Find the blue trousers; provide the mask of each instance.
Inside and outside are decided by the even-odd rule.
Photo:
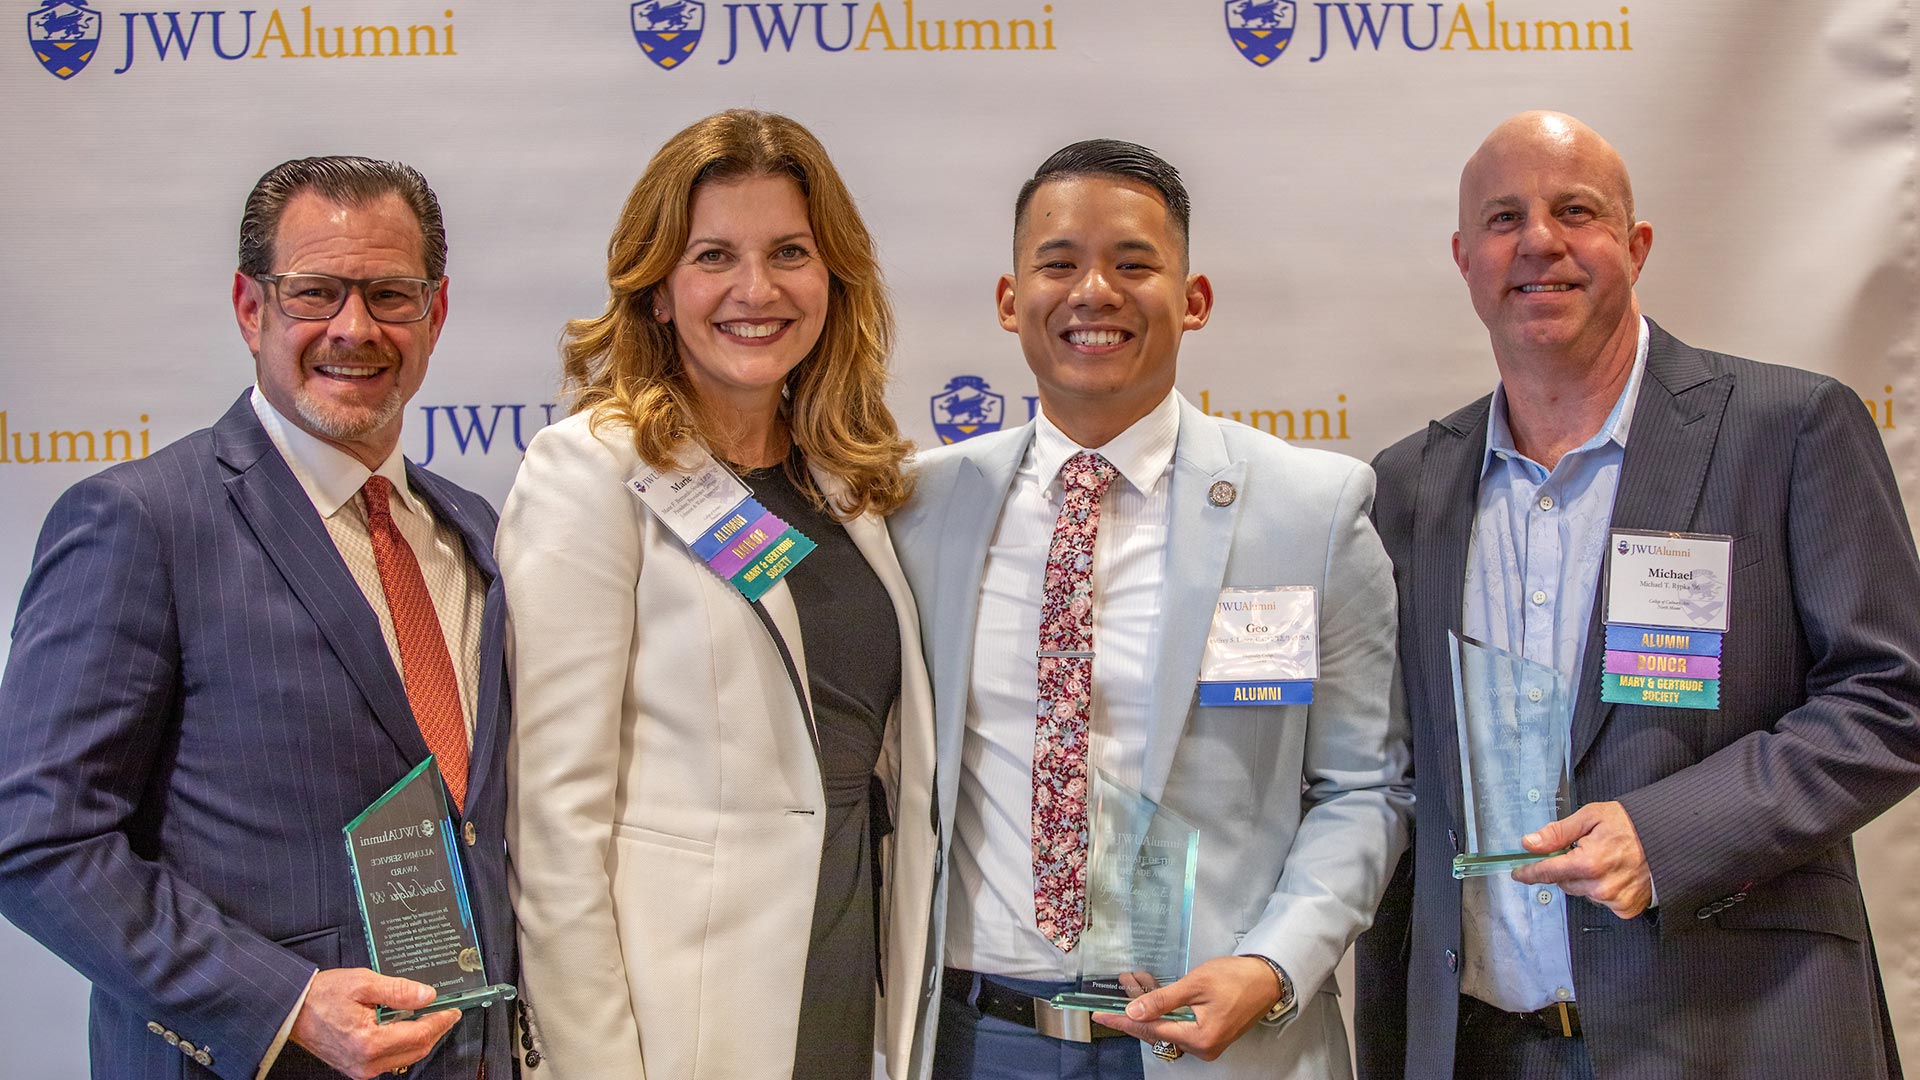
[[[972,1003],[977,999],[979,976],[975,975],[963,1001],[955,999],[953,986],[942,997],[932,1073],[936,1080],[1142,1080],[1144,1047],[1138,1040],[1124,1037],[1099,1038],[1087,1043],[1067,1042],[1038,1034],[1033,1029],[981,1013]],[[1047,997],[1070,988],[1072,984],[994,977],[996,984],[1037,997]]]

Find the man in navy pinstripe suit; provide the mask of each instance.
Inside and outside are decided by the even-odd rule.
[[[496,515],[484,500],[404,461],[398,448],[403,406],[420,385],[447,310],[445,234],[436,197],[412,168],[357,157],[292,160],[264,175],[247,201],[232,297],[240,330],[256,360],[256,384],[216,422],[145,459],[109,468],[66,491],[46,519],[20,605],[0,700],[0,911],[92,980],[90,1043],[96,1077],[366,1077],[410,1067],[410,1077],[508,1078],[516,1071],[506,1010],[446,1011],[376,1026],[373,1006],[421,1007],[433,989],[371,972],[341,827],[434,750],[448,776],[485,966],[496,979],[511,980],[516,965],[502,838],[507,710],[502,652],[504,604],[490,548]]]
[[[1920,564],[1879,432],[1858,397],[1831,378],[1691,348],[1642,316],[1633,289],[1652,243],[1618,153],[1586,125],[1559,113],[1517,115],[1494,130],[1463,170],[1453,254],[1493,345],[1499,388],[1379,455],[1376,523],[1397,571],[1401,660],[1417,760],[1415,843],[1358,954],[1357,1036],[1364,1077],[1669,1080],[1835,1077],[1869,1080],[1900,1075],[1849,837],[1920,783]],[[1570,754],[1574,808],[1524,839],[1534,854],[1570,850],[1510,873],[1456,882],[1450,865],[1467,840],[1448,635],[1451,630],[1560,671],[1574,698]],[[1607,702],[1601,673],[1633,650],[1607,655],[1602,566],[1627,541],[1614,530],[1703,535],[1673,545],[1720,551],[1727,617],[1712,694]]]

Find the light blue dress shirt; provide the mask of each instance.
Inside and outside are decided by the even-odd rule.
[[[1645,367],[1649,329],[1642,318],[1636,358],[1628,381],[1601,429],[1583,445],[1563,456],[1550,472],[1514,449],[1503,387],[1495,389],[1465,579],[1463,629],[1466,636],[1558,670],[1565,678],[1568,695],[1578,695],[1584,653],[1634,402]],[[1525,886],[1503,873],[1463,881],[1463,992],[1506,1011],[1527,1012],[1575,998],[1569,953],[1565,894],[1556,886]]]

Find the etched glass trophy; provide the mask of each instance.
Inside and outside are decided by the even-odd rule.
[[[1551,856],[1526,851],[1520,839],[1560,817],[1570,801],[1569,750],[1573,700],[1564,677],[1556,670],[1451,632],[1450,642],[1463,793],[1464,851],[1454,857],[1452,873],[1456,879],[1501,873]]]
[[[377,1019],[382,1023],[447,1009],[465,1009],[515,999],[518,990],[510,984],[488,984],[458,851],[457,833],[447,808],[442,777],[431,755],[344,828],[373,969],[385,975],[409,979],[434,987],[439,994],[431,1004],[417,1010],[378,1008]]]
[[[1087,873],[1085,925],[1078,946],[1081,973],[1075,989],[1053,997],[1056,1006],[1098,1012],[1123,1012],[1129,1000],[1187,973],[1199,837],[1198,831],[1174,814],[1097,769],[1092,771],[1088,807],[1090,838]],[[1167,1015],[1175,1019],[1193,1020],[1190,1009],[1182,1008]]]

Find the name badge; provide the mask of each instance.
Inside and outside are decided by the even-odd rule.
[[[1260,589],[1232,588],[1221,591],[1203,659],[1199,687],[1199,704],[1209,706],[1293,705],[1311,703],[1318,669],[1317,590],[1311,586],[1286,586]]]
[[[625,484],[671,532],[712,571],[750,601],[757,601],[816,547],[815,543],[759,504],[741,480],[707,452],[699,449],[691,468],[657,469],[643,462],[630,473]]]
[[[1722,535],[1663,533],[1615,530],[1610,533],[1606,598],[1606,650],[1602,672],[1602,702],[1713,710],[1719,706],[1722,637],[1727,630],[1732,538]]]

